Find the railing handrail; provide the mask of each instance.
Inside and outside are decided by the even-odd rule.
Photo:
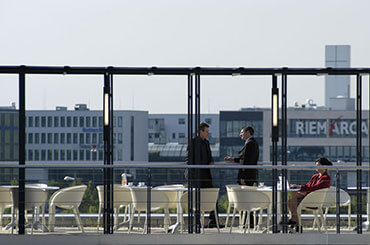
[[[0,164],[0,168],[70,168],[79,169],[93,168],[102,169],[106,168],[110,169],[121,168],[142,168],[159,169],[163,168],[178,169],[205,169],[203,168],[212,169],[275,169],[282,170],[280,169],[295,170],[310,170],[319,168],[315,165],[301,165],[303,164],[296,165],[293,163],[287,166],[279,165],[274,166],[270,164],[262,165],[242,165],[235,163],[217,163],[213,165],[188,165],[183,163],[173,162],[174,163],[167,162],[162,163],[115,163],[114,165],[92,164],[87,163],[85,164],[29,164],[24,165],[14,164]],[[339,166],[322,166],[322,168],[333,170],[370,170],[370,165],[366,165],[360,166],[342,164]]]

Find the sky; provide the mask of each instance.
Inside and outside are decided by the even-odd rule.
[[[0,0],[0,65],[91,66],[156,67],[249,67],[253,68],[288,67],[306,67],[319,68],[325,66],[325,45],[351,45],[351,67],[370,67],[370,36],[369,21],[370,1],[318,0],[303,1],[293,0],[230,0],[226,1],[206,0],[137,0],[133,1],[117,0],[65,0],[61,1],[39,0]],[[187,77],[163,76],[115,76],[114,81],[114,108],[125,110],[147,110],[151,113],[185,113],[187,109]],[[84,103],[91,109],[102,110],[102,94],[103,76],[45,75],[28,75],[26,79],[26,109],[53,109],[57,106],[66,106],[71,110],[75,104]],[[217,113],[221,110],[237,110],[243,107],[270,107],[271,77],[234,77],[201,77],[201,113]],[[288,77],[288,105],[302,104],[311,99],[320,106],[324,104],[324,76]],[[0,106],[7,106],[14,102],[18,105],[18,84],[16,75],[0,75]],[[369,108],[369,76],[363,81],[363,108]],[[352,78],[350,95],[355,96],[355,84]]]

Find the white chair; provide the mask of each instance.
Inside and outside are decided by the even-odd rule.
[[[132,202],[132,208],[130,214],[131,219],[129,225],[129,232],[131,231],[133,226],[135,210],[139,212],[143,211],[147,212],[147,188],[134,187],[130,187]],[[169,226],[169,201],[167,195],[161,191],[152,188],[151,193],[151,211],[155,211],[163,207],[165,213],[164,218],[164,229],[167,234]],[[145,233],[147,226],[147,216],[146,214],[143,233]]]
[[[230,228],[230,233],[232,232],[233,224],[234,224],[235,216],[236,211],[243,211],[247,212],[247,217],[246,222],[249,224],[244,227],[244,234],[248,228],[248,233],[250,233],[250,213],[252,212],[259,211],[265,209],[269,209],[270,203],[269,197],[265,193],[261,192],[248,188],[243,187],[240,189],[233,189],[230,191],[233,196],[234,204],[234,208],[232,222]],[[259,218],[259,223],[262,224],[262,214]],[[269,222],[269,215],[267,218],[267,225]],[[241,219],[244,220],[244,218]]]
[[[326,220],[329,208],[334,207],[335,209],[336,205],[336,187],[330,187],[327,194],[324,202],[323,207],[325,210],[324,217],[324,221],[322,222],[326,223]],[[341,189],[340,190],[340,198],[339,205],[342,206],[347,206],[348,210],[348,229],[351,229],[351,198],[349,194],[345,191]],[[316,220],[315,219],[313,223],[313,227],[314,229],[316,224]]]
[[[126,218],[129,207],[130,206],[132,201],[131,197],[131,193],[129,187],[120,185],[121,184],[115,184],[113,188],[114,188],[113,198],[114,220],[114,230],[118,230],[118,217],[120,208],[121,208],[125,207],[125,211],[124,222],[126,221]],[[98,193],[99,203],[98,218],[97,225],[97,229],[99,229],[102,210],[104,207],[104,186],[102,185],[98,185],[100,186],[96,186]]]
[[[218,231],[219,233],[220,231],[216,205],[218,197],[219,192],[219,188],[201,188],[200,191],[200,205],[201,219],[202,231],[204,234],[204,218],[205,212],[214,211],[215,211],[216,223]],[[180,203],[181,201],[182,210],[187,209],[188,209],[188,196],[189,196],[188,192],[185,192],[181,197]],[[195,191],[193,191],[193,207],[195,211]],[[183,220],[183,214],[182,216],[181,214],[182,218]],[[184,223],[184,221],[181,222]]]
[[[33,234],[33,229],[34,227],[37,223],[35,218],[40,212],[40,210],[43,214],[42,221],[42,226],[45,226],[44,206],[47,201],[48,195],[46,190],[38,187],[36,186],[29,186],[27,185],[25,189],[25,210],[32,210],[32,223],[30,224],[31,228],[31,234]],[[18,188],[12,188],[11,191],[11,195],[14,207],[13,209],[12,216],[12,222],[15,222],[15,215],[18,210],[17,208],[19,204],[19,199],[18,195],[19,191]],[[12,229],[11,231],[13,235],[14,225],[12,225]]]
[[[227,228],[228,227],[230,211],[231,211],[231,207],[233,207],[235,202],[233,197],[234,197],[233,193],[232,192],[233,188],[235,190],[239,189],[240,191],[242,187],[241,185],[226,185],[227,194],[228,200],[228,206],[226,215],[225,228]],[[239,215],[239,222],[241,226],[242,224],[242,213],[240,210]]]
[[[178,200],[177,191],[175,190],[169,190],[167,191],[162,191],[167,195],[169,202],[169,208],[177,208]],[[153,189],[166,188],[185,188],[185,186],[181,184],[175,184],[171,185],[163,185],[154,187]]]
[[[78,186],[74,186],[61,189],[53,194],[50,198],[49,203],[49,231],[54,231],[55,221],[55,208],[57,207],[65,209],[72,209],[74,212],[76,221],[80,230],[84,233],[84,230],[81,221],[80,215],[78,209],[82,201],[85,191],[87,187],[86,185],[80,185]]]
[[[314,222],[318,222],[318,229],[320,233],[321,231],[321,224],[320,226],[317,216],[319,211],[320,214],[322,223],[326,232],[327,232],[327,228],[325,223],[324,221],[323,212],[322,210],[329,188],[325,188],[323,189],[318,190],[308,193],[304,198],[298,206],[297,208],[298,220],[298,224],[301,228],[302,225],[301,218],[302,209],[307,210],[313,211],[314,215]]]
[[[9,187],[1,187],[0,185],[0,226],[1,228],[3,226],[2,222],[3,216],[5,209],[9,208],[13,209],[13,204],[11,192]],[[13,210],[11,210],[11,213],[13,213]]]

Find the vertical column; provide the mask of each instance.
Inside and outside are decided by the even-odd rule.
[[[192,151],[193,146],[192,142],[193,134],[193,75],[189,73],[188,78],[188,163],[193,165],[194,161],[193,150]],[[194,216],[193,211],[193,169],[188,169],[188,234],[193,233],[193,220]]]
[[[282,75],[282,165],[285,166],[287,165],[287,76],[284,72]],[[287,212],[288,214],[287,207],[287,187],[286,185],[287,171],[286,169],[282,169],[282,217],[283,229],[283,233],[287,233]]]
[[[19,165],[25,165],[25,118],[26,120],[25,111],[25,77],[24,66],[20,66],[21,70],[19,74]],[[23,235],[25,234],[25,218],[24,214],[25,208],[25,168],[19,168],[19,177],[18,181],[19,185],[18,200],[19,200],[18,205],[18,212],[19,210],[18,218],[18,222],[19,230],[18,234]]]
[[[340,174],[338,169],[337,168],[336,175],[336,231],[338,235],[340,232]]]
[[[277,166],[277,144],[279,136],[278,128],[279,120],[278,110],[279,110],[278,96],[279,92],[277,86],[277,76],[274,74],[272,77],[272,95],[271,99],[272,115],[271,114],[272,121],[271,119],[272,125],[271,123],[272,131],[271,129],[272,135],[272,164],[273,166]],[[272,199],[273,197],[272,216],[272,221],[273,233],[278,233],[277,220],[277,169],[273,168],[275,169],[272,169],[273,179],[272,188],[273,186]]]
[[[104,108],[103,112],[104,124],[104,165],[108,166],[113,164],[113,106],[113,75],[107,72],[104,76],[104,85],[103,104]],[[103,215],[104,219],[104,234],[113,234],[113,168],[104,168],[104,211]]]
[[[356,160],[357,166],[362,166],[362,133],[361,129],[362,117],[362,78],[360,74],[358,74],[356,78],[356,134],[356,148],[357,156]],[[357,171],[357,232],[358,234],[362,234],[362,172],[359,168]]]
[[[200,75],[196,73],[195,78],[195,118],[196,130],[196,134],[199,138],[200,132],[200,127],[199,129],[200,123]],[[201,229],[200,214],[200,204],[201,200],[200,191],[200,169],[196,169],[196,173],[197,182],[195,200],[195,214],[196,230],[195,232],[199,234]],[[194,146],[197,147],[199,146]]]

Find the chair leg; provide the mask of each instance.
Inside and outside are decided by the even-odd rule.
[[[267,224],[266,222],[267,226],[266,224],[267,232],[268,234],[269,232],[269,228],[271,213],[271,211],[270,206],[267,211]]]
[[[205,224],[204,220],[205,218],[204,217],[205,213],[203,212],[201,212],[201,219],[202,233],[204,234],[205,233],[204,228],[204,222]]]
[[[3,208],[0,208],[0,229],[3,225],[2,223],[3,215]]]
[[[313,210],[314,217],[313,226],[313,230],[317,224],[318,229],[319,233],[321,229],[320,221],[319,223],[318,216],[318,212],[317,210]]]
[[[140,215],[141,211],[138,211],[138,222],[140,225]]]
[[[244,232],[245,234],[247,229],[248,229],[248,233],[250,233],[250,213],[252,212],[248,211],[247,212],[247,216],[246,223],[244,227]]]
[[[77,223],[80,230],[80,231],[84,232],[84,230],[81,220],[80,215],[78,209],[79,208],[74,208],[73,210],[75,214],[75,218]]]
[[[217,208],[215,210],[216,226],[217,224],[218,233],[220,233],[220,230],[218,217]]]
[[[144,225],[143,232],[144,235],[147,230],[147,218],[148,216],[146,212]]]
[[[247,211],[243,211],[241,212],[242,216],[241,214],[240,226],[239,227],[240,231],[243,231],[243,226],[245,225],[244,222],[246,219],[245,220],[246,212]]]
[[[118,230],[118,214],[119,208],[114,208],[114,229],[115,231]]]
[[[44,233],[44,227],[46,227],[45,211],[45,205],[43,205],[41,206],[42,218],[42,230]]]
[[[256,216],[257,212],[255,211],[252,213],[254,214],[253,218],[254,226],[253,230],[254,232],[257,228],[256,220]]]
[[[101,216],[102,207],[101,204],[99,204],[98,213],[97,227],[97,231],[99,231],[100,224]]]
[[[49,225],[49,231],[52,232],[54,231],[55,223],[55,206],[53,205],[49,205],[49,221],[48,219]]]
[[[350,231],[351,227],[351,203],[349,203],[348,208],[348,228]]]
[[[169,217],[170,219],[169,214],[169,209],[167,208],[165,208],[164,223],[164,227],[165,233],[168,233],[169,226],[170,222]]]
[[[130,214],[129,227],[129,233],[131,232],[133,225],[134,220],[135,208],[132,206],[130,210]]]
[[[302,224],[301,217],[301,208],[298,207],[297,210],[298,222],[297,226],[298,225],[300,231],[301,229]]]
[[[35,213],[37,209],[37,207],[33,207],[35,208],[32,210],[32,214],[31,229],[31,236],[33,233],[33,229],[35,221]]]
[[[326,222],[324,222],[324,217],[323,213],[322,208],[319,208],[320,215],[321,217],[321,221],[322,221],[326,234],[328,232],[327,229]]]
[[[260,230],[260,228],[262,224],[263,219],[262,218],[263,214],[263,210],[261,209],[259,213],[260,213],[259,216],[259,220],[257,228],[258,233]]]
[[[226,215],[225,228],[227,228],[228,227],[229,217],[230,212],[231,208],[231,203],[229,202]]]
[[[230,225],[230,232],[229,233],[233,232],[232,231],[233,226],[235,218],[236,209],[234,207],[233,214],[232,221]]]
[[[123,222],[126,222],[128,211],[128,205],[126,205],[125,208],[124,217]]]

